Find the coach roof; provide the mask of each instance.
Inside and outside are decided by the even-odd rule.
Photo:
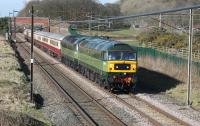
[[[36,30],[35,34],[43,36],[54,39],[62,41],[60,40],[63,40],[66,36],[65,35],[53,33],[49,32],[37,31]]]

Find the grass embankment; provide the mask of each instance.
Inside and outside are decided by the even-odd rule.
[[[0,112],[4,113],[6,113],[1,111],[6,111],[7,114],[3,115],[3,113],[0,117],[0,120],[4,120],[5,121],[4,125],[19,125],[23,123],[27,123],[26,121],[31,119],[34,124],[36,122],[32,120],[40,120],[41,122],[45,122],[45,125],[50,125],[49,121],[45,119],[40,111],[41,110],[35,110],[33,104],[29,102],[29,89],[30,89],[25,75],[21,69],[18,60],[15,55],[16,55],[12,48],[10,46],[8,42],[6,42],[4,37],[0,35],[0,59],[1,57],[0,64]],[[22,122],[13,122],[16,118],[20,118]],[[19,113],[12,116],[14,114],[10,114],[8,113],[13,113],[12,112]],[[21,119],[21,114],[25,114],[23,116],[27,118],[22,118]],[[8,121],[11,120],[11,122]],[[8,118],[10,117],[11,119]]]
[[[139,71],[139,77],[142,82],[140,86],[147,89],[143,92],[158,93],[163,93],[176,99],[184,103],[186,103],[187,93],[187,64],[178,64],[171,62],[173,61],[166,60],[162,58],[154,58],[149,56],[139,57],[139,66],[142,67]],[[193,67],[192,71],[192,94],[191,96],[192,106],[197,109],[200,110],[200,76],[197,74],[196,67]]]
[[[141,72],[140,73],[140,77],[145,79],[143,80],[147,86],[148,87],[156,92],[164,92],[165,94],[175,98],[183,102],[184,103],[186,103],[187,93],[187,62],[181,61],[177,62],[175,61],[176,57],[174,60],[170,60],[171,58],[167,56],[163,57],[161,55],[157,54],[146,54],[149,56],[143,56],[139,58],[139,65],[147,69]],[[148,42],[152,42],[157,44],[158,46],[178,49],[187,47],[186,40],[186,34],[180,33],[182,34],[169,32],[167,29],[161,28],[163,29],[157,28],[152,28],[147,31],[141,32],[137,37],[138,41],[140,41],[143,43],[148,44]],[[200,110],[200,77],[198,73],[199,66],[194,66],[193,64],[192,77],[192,94],[191,96],[192,106]]]

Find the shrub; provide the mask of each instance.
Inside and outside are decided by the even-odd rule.
[[[146,43],[151,42],[152,42],[160,46],[163,46],[171,48],[178,48],[176,49],[186,47],[187,43],[186,45],[186,37],[185,35],[181,35],[177,33],[173,33],[167,32],[167,30],[163,28],[153,28],[145,32],[140,33],[136,38],[138,40],[142,43],[148,44]]]

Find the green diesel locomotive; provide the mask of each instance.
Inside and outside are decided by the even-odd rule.
[[[117,89],[118,90],[132,90],[136,86],[137,78],[137,53],[136,49],[132,47],[127,44],[116,41],[103,38],[99,37],[95,37],[78,35],[73,35],[65,37],[61,43],[61,50],[62,62],[70,66],[91,80],[94,81],[102,86],[107,88],[111,90]]]

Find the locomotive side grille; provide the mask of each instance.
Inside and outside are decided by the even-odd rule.
[[[131,67],[130,64],[115,64],[114,67],[115,70],[130,70]]]

